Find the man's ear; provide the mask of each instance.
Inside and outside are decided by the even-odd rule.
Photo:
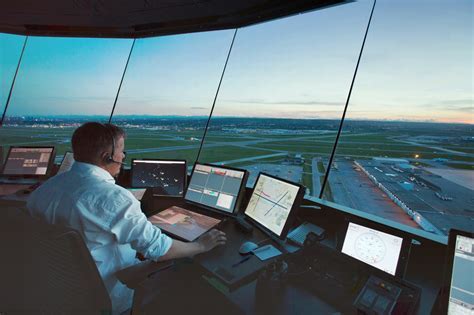
[[[111,157],[109,152],[105,152],[105,151],[101,153],[100,158],[100,162],[103,163],[108,164],[110,157]]]

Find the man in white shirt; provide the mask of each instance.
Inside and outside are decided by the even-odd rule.
[[[158,261],[190,256],[208,251],[220,244],[225,244],[226,238],[223,232],[216,230],[211,231],[192,243],[185,243],[171,238],[161,233],[160,229],[152,225],[142,212],[138,200],[127,190],[115,184],[114,177],[118,175],[125,155],[124,150],[125,133],[122,129],[112,124],[87,123],[76,129],[72,137],[72,145],[75,162],[70,171],[58,175],[48,180],[31,194],[27,204],[30,214],[51,223],[67,225],[80,231],[90,251],[112,300],[113,313],[120,313],[131,307],[133,291],[129,289],[116,278],[115,272],[139,262],[135,259],[137,251],[147,258]]]

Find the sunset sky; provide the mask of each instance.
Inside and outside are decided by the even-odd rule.
[[[406,1],[378,0],[346,117],[355,119],[426,121],[474,123],[473,96],[473,2],[469,0],[446,1]],[[341,118],[373,1],[362,1],[298,15],[239,29],[217,100],[214,116],[310,118]],[[132,40],[30,37],[28,42],[7,115],[101,114],[109,115]],[[226,30],[137,40],[116,109],[116,114],[181,115],[208,115],[210,110],[234,31]],[[13,75],[24,40],[22,36],[0,34],[0,111],[4,108]]]

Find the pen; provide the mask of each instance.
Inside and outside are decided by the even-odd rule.
[[[238,262],[232,265],[232,267],[235,267],[245,262],[251,258],[253,256],[248,256],[244,258]]]

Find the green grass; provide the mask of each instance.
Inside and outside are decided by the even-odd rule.
[[[464,170],[474,170],[474,165],[466,164],[460,164],[449,163],[445,164],[452,168]]]
[[[301,153],[306,157],[313,156],[328,156],[331,152],[335,135],[331,134],[319,135],[315,134],[301,135],[273,135],[243,134],[242,136],[211,130],[205,143],[201,160],[214,162],[230,160],[254,156],[270,154],[271,152],[263,149],[275,150],[292,154]],[[420,154],[422,159],[445,158],[456,161],[467,162],[473,162],[474,158],[453,155],[447,152],[439,151],[425,147],[415,146],[394,141],[390,137],[398,135],[391,131],[383,132],[379,134],[359,134],[343,133],[336,152],[337,157],[352,156],[411,158],[416,154]],[[126,130],[127,134],[126,150],[195,145],[196,148],[181,150],[174,150],[151,153],[144,153],[136,154],[135,157],[171,158],[185,158],[194,161],[200,141],[190,141],[189,137],[201,138],[204,131],[200,129],[180,131],[176,130],[151,130],[130,128]],[[2,146],[7,147],[11,145],[55,145],[59,155],[71,150],[69,140],[75,128],[40,128],[8,127],[0,127],[0,142]],[[214,142],[225,142],[231,144],[237,142],[251,140],[250,136],[257,136],[261,139],[274,139],[275,141],[258,144],[247,147],[238,147],[230,145],[223,145],[218,148],[206,148],[206,144],[210,144]],[[469,148],[469,144],[462,144],[460,148],[455,145],[447,144],[443,147],[462,152],[474,153],[474,148]],[[472,166],[468,164],[450,164],[453,168],[473,170]],[[258,162],[270,162],[278,160],[282,157],[265,159]],[[291,140],[295,138],[302,138],[302,140]]]

